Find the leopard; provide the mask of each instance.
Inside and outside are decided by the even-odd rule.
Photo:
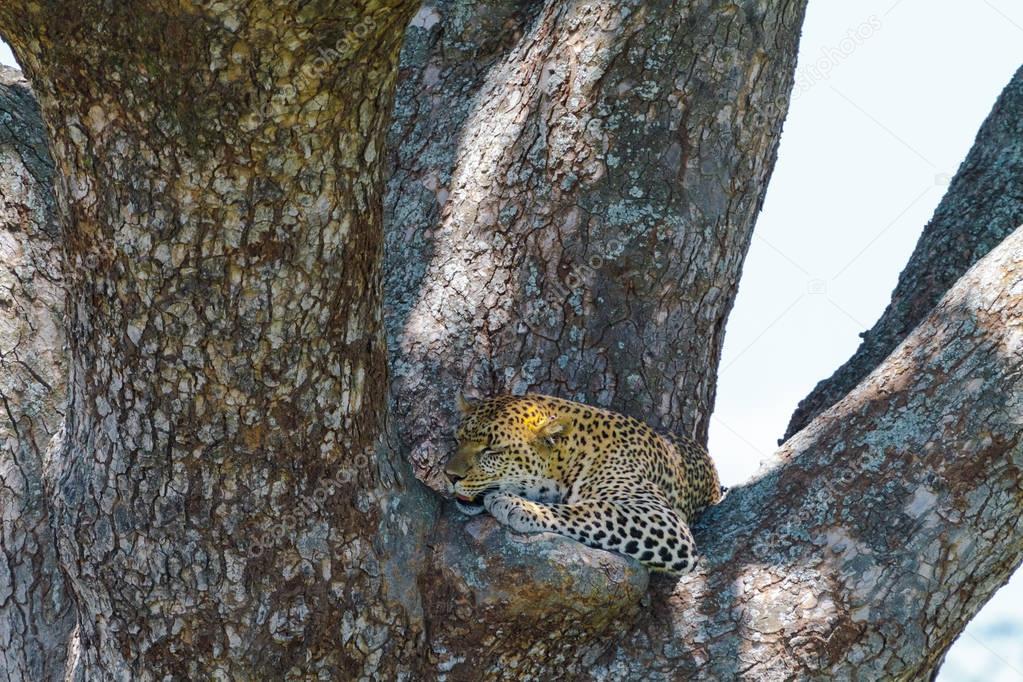
[[[513,531],[528,534],[553,531],[591,547],[630,556],[652,572],[680,576],[691,572],[697,564],[697,549],[689,526],[697,514],[720,501],[724,492],[716,468],[705,447],[687,436],[664,433],[633,417],[567,399],[538,394],[504,394],[473,401],[458,395],[457,402],[461,418],[454,435],[458,445],[444,466],[458,509],[469,516],[486,512]]]

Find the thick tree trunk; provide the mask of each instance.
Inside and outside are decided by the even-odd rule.
[[[510,5],[465,3],[428,6],[414,20],[396,126],[398,178],[390,188],[390,324],[400,442],[386,420],[380,288],[382,137],[406,6],[322,5],[298,15],[257,3],[110,7],[0,6],[0,25],[33,76],[54,139],[70,286],[71,395],[66,433],[51,471],[53,512],[83,631],[79,679],[359,679],[732,679],[914,679],[929,671],[967,620],[1020,561],[1023,232],[1017,233],[972,269],[903,345],[854,392],[793,439],[758,480],[733,492],[697,524],[703,567],[678,582],[654,579],[632,561],[552,535],[515,536],[485,517],[468,522],[411,478],[405,442],[426,477],[446,446],[447,394],[464,380],[476,390],[542,388],[611,405],[673,428],[701,430],[712,401],[712,379],[691,380],[690,348],[713,368],[749,231],[769,173],[789,84],[802,3],[691,3],[672,8],[564,3]],[[400,271],[396,253],[404,240],[428,249]],[[667,350],[663,377],[642,357]],[[640,269],[659,252],[665,256],[645,283]],[[648,151],[668,150],[653,171]],[[562,336],[540,334],[549,318]],[[425,102],[408,94],[430,83]]]
[[[43,484],[44,455],[49,441],[61,424],[66,386],[62,316],[64,302],[58,253],[59,229],[54,214],[52,187],[53,166],[38,109],[28,85],[18,72],[0,66],[0,519],[0,670],[10,680],[63,680],[69,638],[75,621],[72,601],[56,558],[56,546]]]
[[[856,353],[829,378],[820,382],[800,404],[791,419],[783,439],[787,439],[804,427],[815,417],[842,398],[876,367],[907,336],[965,271],[992,249],[1023,222],[1023,71],[1022,67],[1004,90],[979,132],[969,154],[957,172],[902,274],[886,310],[872,328],[862,334],[863,340]]]
[[[443,490],[439,464],[446,457],[456,386],[478,393],[536,390],[604,405],[705,441],[725,321],[732,306],[742,264],[771,171],[791,86],[805,1],[645,3],[446,1],[426,3],[409,30],[391,140],[394,170],[388,188],[386,287],[390,360],[403,435],[420,477]]]
[[[66,436],[53,472],[53,509],[61,557],[75,594],[81,625],[80,675],[85,679],[122,678],[234,679],[388,677],[412,666],[422,637],[414,555],[424,513],[407,512],[416,502],[392,450],[381,446],[385,412],[386,372],[380,298],[382,162],[399,49],[414,1],[284,5],[255,2],[153,2],[3,3],[0,26],[34,84],[52,138],[68,268],[70,367]]]

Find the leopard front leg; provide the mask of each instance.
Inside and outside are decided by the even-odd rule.
[[[690,572],[696,565],[695,543],[688,526],[676,512],[659,500],[613,501],[582,501],[571,504],[541,504],[507,493],[495,493],[485,498],[484,505],[497,520],[517,531],[526,533],[550,531],[565,535],[592,547],[621,553],[636,559],[651,570],[680,575]]]

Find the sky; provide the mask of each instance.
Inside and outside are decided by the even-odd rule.
[[[778,161],[745,266],[737,302],[728,325],[719,376],[718,399],[710,430],[710,448],[727,486],[747,480],[775,448],[798,401],[856,351],[860,334],[878,319],[915,244],[997,96],[1023,62],[1023,4],[1016,0],[810,0],[801,44],[796,88],[780,145]],[[1023,574],[1018,574],[978,615],[950,651],[939,682],[1023,682]],[[15,65],[9,49],[0,42],[0,63]]]
[[[744,269],[736,304],[727,327],[715,412],[711,422],[710,449],[727,486],[747,480],[772,452],[799,400],[850,357],[859,344],[858,334],[872,326],[887,305],[899,274],[995,100],[1023,61],[1023,4],[1017,0],[810,0],[801,43],[796,89],[779,148],[779,156]],[[978,615],[951,650],[939,678],[941,682],[1022,682],[1023,671],[1023,574],[1018,574]]]

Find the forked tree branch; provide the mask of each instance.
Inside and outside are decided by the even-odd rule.
[[[981,258],[1023,222],[1023,71],[1022,67],[1006,87],[982,126],[968,155],[951,181],[949,188],[924,231],[893,293],[891,303],[872,328],[862,334],[863,341],[853,356],[829,378],[820,382],[800,404],[790,420],[784,438],[790,437],[849,392],[905,338],[967,269]]]
[[[850,394],[785,445],[753,482],[737,488],[701,518],[696,535],[704,558],[696,573],[675,582],[657,578],[648,596],[637,565],[551,535],[523,539],[480,519],[462,527],[451,517],[440,526],[443,543],[436,547],[438,578],[426,583],[432,637],[445,656],[438,661],[466,678],[479,673],[510,679],[557,669],[567,677],[607,679],[918,679],[931,671],[966,624],[1023,560],[1023,227],[968,272],[896,351]]]

